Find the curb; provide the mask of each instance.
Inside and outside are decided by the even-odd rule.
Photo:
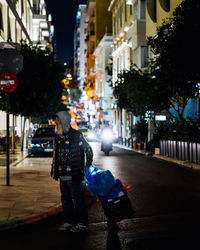
[[[149,153],[150,152],[146,152],[141,150],[136,150],[132,148],[129,148],[129,147],[118,144],[113,144],[113,146],[119,147],[127,150],[136,152],[141,154],[148,155]]]
[[[181,165],[181,166],[189,168],[193,170],[200,170],[200,165],[198,164],[193,163],[188,161],[183,161],[176,159],[171,158],[166,156],[157,155],[153,155],[154,158],[160,159],[166,161],[172,162],[176,164]]]
[[[27,158],[27,155],[25,156],[20,159],[15,161],[11,164],[10,165],[11,167],[15,167],[26,158]]]
[[[49,217],[56,215],[63,212],[61,211],[63,211],[61,206],[59,206],[49,211],[30,217],[22,219],[16,220],[11,221],[0,225],[0,231],[4,231],[14,229],[18,227],[30,224],[35,223],[48,218]]]
[[[23,155],[19,158],[21,159],[16,159],[14,162],[9,164],[10,167],[15,167],[26,158],[28,157],[28,154],[24,154],[26,155]],[[16,153],[15,153],[11,155],[10,153],[10,158],[11,160],[13,156],[18,154]],[[0,152],[0,157],[2,155],[6,157],[6,152],[5,152],[1,154]],[[7,165],[3,166],[6,167],[6,166]]]

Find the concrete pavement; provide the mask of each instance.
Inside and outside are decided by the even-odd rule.
[[[50,172],[49,165],[43,167],[39,166],[37,167],[29,165],[26,157],[27,151],[21,152],[18,148],[14,154],[10,154],[10,186],[6,186],[6,154],[0,154],[1,163],[0,168],[0,230],[4,230],[16,227],[20,225],[31,223],[47,217],[56,213],[61,212],[60,195],[59,190],[58,183],[50,178],[49,173]]]

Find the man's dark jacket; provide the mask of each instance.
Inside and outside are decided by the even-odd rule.
[[[51,177],[57,180],[60,176],[72,176],[72,182],[80,182],[84,177],[84,169],[85,165],[91,165],[93,158],[93,152],[91,147],[80,132],[70,127],[69,133],[62,135],[55,135],[54,145],[53,160],[51,172]],[[85,161],[85,153],[86,155],[86,164]]]

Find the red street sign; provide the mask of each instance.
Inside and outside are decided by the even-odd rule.
[[[10,72],[5,72],[1,74],[0,75],[0,92],[6,93],[10,93],[14,91],[17,88],[18,84],[18,80],[15,74],[14,74]]]

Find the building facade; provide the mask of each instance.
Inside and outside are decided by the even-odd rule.
[[[110,34],[105,34],[104,36],[97,46],[94,53],[95,57],[95,73],[96,77],[95,82],[96,89],[95,90],[97,98],[98,96],[97,108],[103,112],[101,116],[99,113],[97,121],[102,123],[105,121],[109,121],[111,125],[114,125],[114,120],[113,99],[113,93],[111,85],[111,80],[112,76],[109,71],[109,65],[110,59],[112,55],[112,35]]]
[[[98,45],[106,33],[107,34],[111,34],[112,30],[112,26],[111,13],[108,12],[109,1],[105,0],[88,0],[87,5],[87,13],[86,17],[87,25],[86,48],[86,66],[85,64],[86,75],[84,83],[84,87],[88,100],[85,104],[86,109],[91,110],[91,113],[93,116],[98,109],[97,117],[101,117],[102,120],[102,110],[101,106],[100,99],[96,93],[97,88],[96,87],[95,57],[95,51]],[[101,114],[100,116],[99,111]]]
[[[84,80],[86,76],[85,68],[86,60],[85,56],[86,46],[86,40],[85,42],[86,36],[86,30],[87,26],[86,19],[87,5],[79,5],[76,15],[76,23],[74,33],[74,78],[78,81],[80,89],[83,91],[84,84]]]
[[[119,73],[128,70],[134,65],[141,69],[147,67],[148,55],[148,49],[146,43],[146,21],[145,0],[111,0],[108,10],[112,12],[113,48],[112,56],[113,60],[113,73],[112,77],[113,85],[116,81]],[[115,110],[115,123],[117,130],[119,136],[124,138],[132,136],[131,135],[132,126],[136,123],[137,118],[133,115],[129,113],[124,109],[120,110],[117,107]]]
[[[86,41],[87,45],[86,54],[87,61],[86,62],[86,72],[85,87],[87,95],[89,99],[94,99],[95,97],[95,57],[94,52],[98,44],[106,33],[111,33],[112,30],[111,15],[107,10],[108,9],[109,1],[105,0],[88,0],[87,7],[87,15],[86,19],[87,23],[87,34]]]
[[[50,13],[49,14],[46,8],[46,4],[45,0],[33,0],[33,4],[32,23],[32,35],[31,39],[33,44],[37,44],[41,49],[46,49],[44,48],[48,47],[53,50],[53,43],[54,31],[54,27],[51,23],[52,19],[52,17]]]
[[[46,7],[46,2],[43,0],[0,0],[0,41],[1,49],[3,49],[3,44],[9,41],[19,44],[21,40],[25,40],[31,44],[39,44],[43,49],[46,45],[47,47],[52,48],[51,44],[53,36],[53,27],[51,24],[51,16],[47,14]],[[15,133],[19,136],[21,136],[22,130],[22,123],[24,118],[20,116],[10,116],[10,126],[15,128]],[[0,136],[5,136],[6,132],[6,113],[0,110]],[[28,126],[28,120],[27,122],[27,128]]]

